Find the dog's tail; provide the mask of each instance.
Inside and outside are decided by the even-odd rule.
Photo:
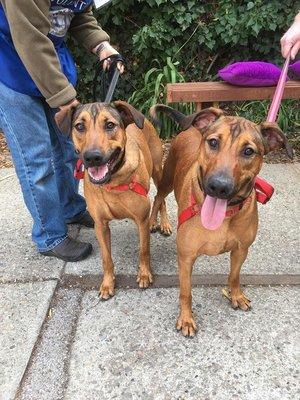
[[[166,105],[162,104],[158,104],[153,106],[152,106],[149,112],[151,118],[154,124],[160,128],[161,128],[161,123],[158,117],[158,112],[162,112],[169,116],[172,119],[177,123],[179,124],[180,128],[182,128],[185,126],[184,122],[186,118],[186,115]]]

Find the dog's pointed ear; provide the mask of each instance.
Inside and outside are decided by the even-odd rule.
[[[282,131],[279,127],[277,123],[269,122],[263,122],[260,126],[262,137],[263,135],[264,141],[265,153],[284,147],[286,150],[288,157],[292,159],[293,157],[293,150],[288,141],[286,137]]]
[[[68,136],[70,136],[72,128],[72,122],[74,114],[74,113],[78,108],[81,104],[78,102],[73,102],[75,103],[69,106],[70,107],[66,106],[62,107],[55,115],[55,121],[58,127],[62,133]]]
[[[184,130],[185,130],[193,126],[200,131],[215,121],[225,113],[220,109],[212,107],[209,108],[205,109],[204,109],[199,112],[198,112],[186,117],[179,122],[180,127]]]
[[[137,110],[132,106],[126,102],[124,101],[119,100],[114,102],[114,105],[121,117],[125,127],[134,122],[139,129],[143,129],[144,125],[145,118],[144,115]]]

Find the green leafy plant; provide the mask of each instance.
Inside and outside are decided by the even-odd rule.
[[[167,84],[184,82],[184,77],[177,69],[179,62],[173,63],[170,57],[167,57],[166,64],[160,68],[158,60],[154,60],[154,64],[159,66],[151,68],[147,71],[144,77],[144,84],[142,88],[135,91],[129,99],[129,102],[146,115],[148,114],[150,108],[154,105],[158,103],[166,104],[167,102],[166,96]],[[170,137],[176,129],[174,123],[168,118],[164,116],[162,119],[161,128],[161,137],[165,139]],[[193,112],[193,104],[184,103],[177,105],[177,109],[184,113],[189,114]]]
[[[120,82],[120,97],[126,99],[135,91],[144,87],[144,73],[149,70],[153,60],[158,60],[159,65],[165,65],[167,57],[180,63],[180,73],[184,76],[186,81],[209,80],[216,79],[216,74],[219,68],[223,67],[230,62],[248,60],[257,60],[274,62],[280,65],[282,61],[279,42],[281,36],[291,23],[300,5],[293,0],[276,0],[264,1],[232,0],[206,1],[188,0],[184,2],[180,0],[114,0],[109,5],[95,12],[99,22],[110,35],[112,44],[118,47],[119,51],[124,55],[127,62],[127,73]],[[85,101],[91,101],[91,85],[95,56],[89,56],[72,41],[71,46],[79,68],[79,78],[78,92]]]
[[[249,60],[269,61],[282,66],[282,59],[280,51],[280,37],[288,28],[299,9],[299,2],[292,0],[253,0],[211,0],[207,1],[191,0],[184,1],[178,0],[113,0],[109,5],[98,10],[95,14],[99,22],[110,35],[112,44],[117,47],[126,59],[126,74],[119,80],[117,96],[125,100],[129,98],[143,110],[149,109],[149,98],[164,102],[164,97],[154,96],[155,90],[164,93],[163,86],[170,80],[162,70],[167,64],[167,58],[171,59],[181,77],[177,74],[176,81],[208,81],[217,79],[217,70],[231,62]],[[70,45],[78,66],[79,75],[78,92],[81,100],[87,102],[92,100],[92,82],[96,57],[88,55],[71,40]],[[296,102],[289,102],[278,118],[281,123],[289,123],[287,130],[298,129],[293,121],[297,121]],[[252,117],[260,116],[265,103],[259,102],[248,107],[253,109]],[[172,130],[164,127],[162,134],[167,137]],[[158,77],[161,73],[165,77]]]
[[[285,134],[294,134],[299,131],[300,125],[300,105],[298,100],[283,100],[280,106],[277,121],[279,125]],[[270,102],[266,100],[262,101],[251,101],[235,104],[232,111],[237,115],[248,119],[258,123],[265,120],[267,116],[270,104]]]

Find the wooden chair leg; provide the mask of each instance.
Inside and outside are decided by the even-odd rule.
[[[198,112],[202,110],[202,103],[196,103],[196,112]]]

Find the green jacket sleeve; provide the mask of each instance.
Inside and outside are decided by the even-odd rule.
[[[97,21],[92,12],[92,7],[90,7],[84,12],[75,14],[71,22],[68,32],[74,37],[76,41],[86,49],[90,51],[96,46],[100,43],[104,41],[109,41],[109,37],[107,33],[98,25]]]
[[[48,103],[53,108],[58,107],[67,103],[76,97],[76,92],[73,86],[69,82],[61,70],[60,63],[52,41],[47,37],[50,27],[49,16],[50,0],[28,0],[24,1],[16,0],[1,0],[3,5],[10,28],[12,39],[16,50],[26,68],[33,80]]]

